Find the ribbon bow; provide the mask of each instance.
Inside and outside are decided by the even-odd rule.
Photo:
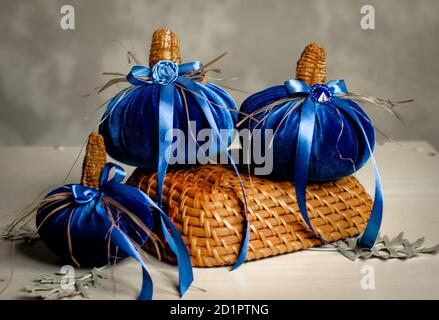
[[[316,108],[319,104],[337,108],[349,115],[359,128],[371,157],[375,176],[375,191],[373,207],[367,226],[357,243],[360,246],[371,248],[374,244],[378,234],[382,218],[383,206],[383,200],[382,187],[378,169],[368,137],[353,105],[358,106],[352,101],[339,98],[336,94],[344,94],[348,93],[344,80],[335,80],[331,81],[326,84],[317,84],[311,87],[305,83],[299,80],[289,80],[285,82],[286,90],[291,97],[302,96],[307,97],[301,106],[301,111],[296,151],[295,175],[296,195],[302,218],[313,232],[318,235],[313,228],[307,215],[306,198],[306,186],[308,178],[308,171],[316,119]]]
[[[179,275],[179,289],[181,297],[187,291],[193,280],[192,268],[190,258],[185,245],[178,231],[165,213],[142,191],[136,188],[122,183],[126,175],[126,173],[122,167],[112,163],[107,163],[102,172],[98,189],[90,188],[75,184],[71,186],[74,201],[79,204],[84,204],[96,200],[96,210],[106,216],[105,210],[102,204],[102,200],[105,195],[127,206],[138,214],[158,214],[163,233],[172,250],[177,256]],[[118,226],[114,226],[110,241],[134,259],[142,266],[143,278],[142,289],[137,299],[143,300],[152,298],[153,288],[152,280],[145,265],[142,258],[132,242]],[[114,176],[109,180],[109,173],[114,168]],[[152,217],[141,217],[151,221]],[[153,210],[145,210],[149,208]]]
[[[80,184],[76,184],[71,186],[72,193],[74,201],[78,204],[83,204],[88,203],[96,199],[104,197],[104,189],[106,188],[111,192],[112,191],[111,186],[113,184],[119,184],[123,181],[126,176],[126,173],[123,168],[115,164],[111,163],[107,163],[104,167],[100,177],[99,185],[98,189],[86,187]],[[114,172],[114,176],[109,180],[109,176],[111,169],[115,169]]]
[[[219,140],[222,151],[226,152],[236,173],[239,172],[231,156],[227,151],[227,146],[221,138],[220,131],[215,121],[208,98],[202,90],[202,84],[195,80],[200,78],[198,75],[203,66],[202,62],[196,61],[190,62],[178,65],[172,61],[162,60],[151,68],[143,66],[134,66],[126,78],[132,85],[137,86],[156,84],[160,84],[159,117],[159,158],[157,174],[157,189],[158,203],[161,208],[164,182],[170,156],[170,147],[173,141],[167,141],[165,138],[168,131],[173,129],[175,84],[177,84],[185,89],[194,93],[193,96],[204,114],[213,132]],[[244,223],[244,232],[242,244],[237,260],[232,269],[233,270],[240,266],[246,260],[250,228],[250,224],[245,216]],[[239,179],[243,194],[245,208],[247,208],[247,202],[244,187],[241,179]]]

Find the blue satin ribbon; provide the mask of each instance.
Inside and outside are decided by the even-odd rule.
[[[147,214],[158,214],[165,237],[177,257],[179,273],[179,289],[181,297],[185,293],[190,286],[193,280],[192,268],[189,254],[181,236],[167,216],[144,192],[136,188],[122,183],[127,174],[122,167],[112,163],[107,163],[102,172],[98,189],[90,188],[76,184],[71,186],[72,194],[74,201],[79,204],[84,204],[96,200],[96,210],[104,216],[106,215],[102,202],[103,197],[107,196],[125,205],[129,204],[129,208],[134,208],[136,213]],[[152,281],[145,264],[139,253],[132,242],[117,226],[113,226],[110,241],[138,262],[142,266],[143,280],[142,287],[138,299],[143,300],[148,300],[152,299],[153,287]],[[109,180],[110,172],[114,168],[114,176]],[[154,210],[145,210],[145,208],[151,208]],[[171,229],[171,234],[167,229]]]
[[[166,151],[170,149],[172,142],[165,139],[166,133],[173,129],[175,84],[178,84],[184,88],[194,93],[194,97],[204,114],[212,130],[218,138],[221,145],[221,150],[227,153],[232,165],[236,172],[239,172],[231,156],[227,151],[227,146],[221,138],[220,131],[214,118],[208,98],[202,90],[202,85],[186,75],[200,69],[203,65],[199,60],[178,65],[178,76],[173,78],[171,82],[164,84],[160,83],[159,118],[159,160],[157,174],[157,189],[158,205],[162,207],[162,199],[165,175],[166,175],[170,154],[166,154]],[[134,66],[126,79],[133,85],[147,85],[157,83],[153,78],[153,68],[142,66]],[[250,230],[250,224],[245,216],[244,223],[244,232],[242,244],[236,261],[232,269],[233,270],[240,266],[245,260],[247,255]],[[244,203],[246,209],[247,207],[246,196],[242,181],[239,179],[243,193]],[[163,60],[158,62],[172,63],[169,61]]]
[[[344,94],[348,93],[344,80],[334,80],[329,82],[323,86],[330,90],[331,97],[329,101],[320,103],[310,96],[314,88],[299,80],[289,80],[285,82],[286,90],[291,97],[295,97],[306,96],[301,108],[300,120],[296,150],[295,178],[296,195],[301,215],[306,224],[315,234],[321,238],[314,229],[307,214],[306,197],[306,187],[308,180],[308,171],[316,119],[316,109],[318,105],[325,107],[334,107],[346,114],[354,121],[359,128],[366,144],[367,149],[371,156],[375,178],[375,190],[374,203],[366,229],[357,241],[358,246],[371,248],[374,244],[378,235],[382,219],[383,205],[383,195],[381,182],[376,162],[374,158],[372,149],[364,128],[355,110],[351,105],[358,107],[353,101],[342,99],[336,96],[338,94]]]
[[[165,175],[166,175],[170,154],[166,154],[166,152],[172,144],[172,141],[168,141],[165,139],[167,131],[173,129],[174,107],[175,82],[184,87],[186,86],[183,84],[188,82],[195,84],[194,81],[189,78],[185,77],[187,74],[197,70],[203,66],[201,62],[197,61],[194,61],[178,65],[176,69],[179,75],[175,77],[172,82],[160,85],[159,102],[159,158],[157,174],[157,194],[159,207],[162,207],[162,198]],[[134,86],[150,85],[156,83],[152,77],[153,73],[153,68],[142,66],[133,66],[130,72],[127,76],[127,80]],[[171,64],[173,63],[169,61],[163,60],[158,62],[168,62]],[[196,90],[198,94],[200,90]]]

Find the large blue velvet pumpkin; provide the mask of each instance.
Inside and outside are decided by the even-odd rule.
[[[223,89],[212,83],[206,83],[205,75],[209,70],[209,66],[223,56],[221,56],[203,65],[200,61],[196,61],[180,64],[179,40],[175,33],[166,28],[159,28],[154,32],[151,43],[149,66],[134,66],[127,76],[110,80],[101,90],[114,83],[127,81],[132,85],[117,94],[109,103],[100,123],[99,132],[104,136],[107,152],[115,159],[127,164],[157,172],[158,200],[160,206],[164,178],[169,165],[206,163],[208,159],[215,159],[220,152],[224,152],[232,141],[237,118],[237,106],[231,96]],[[198,137],[199,132],[205,129],[212,130],[207,137]],[[203,156],[203,160],[199,161],[199,156]]]
[[[165,176],[169,164],[175,164],[170,161],[172,156],[178,157],[176,164],[198,164],[199,155],[203,155],[203,161],[214,158],[221,152],[226,152],[228,145],[233,141],[233,134],[237,116],[235,112],[238,108],[229,94],[215,84],[209,83],[204,84],[202,80],[203,65],[199,62],[193,62],[177,65],[174,61],[160,60],[152,68],[139,66],[134,66],[126,79],[133,85],[117,95],[109,103],[100,125],[99,132],[104,136],[107,150],[110,156],[119,161],[135,166],[158,172],[157,178],[158,188],[158,202],[161,207],[162,193]],[[204,129],[211,129],[207,141],[198,141],[198,133]],[[184,135],[174,142],[180,150],[184,146],[183,154],[173,146],[173,137],[177,129]],[[189,144],[195,147],[190,149]]]
[[[315,181],[323,181],[334,180],[352,174],[363,166],[371,156],[365,140],[367,138],[373,150],[375,138],[373,124],[361,107],[352,101],[344,99],[343,100],[358,116],[359,122],[346,112],[343,108],[339,108],[333,100],[321,104],[315,99],[315,125],[312,140],[308,171],[308,180]],[[260,123],[244,116],[240,116],[243,121],[239,128],[258,129],[271,129],[275,135],[272,142],[273,160],[273,175],[278,178],[294,180],[296,159],[302,155],[296,153],[302,109],[306,103],[297,101],[304,96],[302,92],[294,92],[288,88],[290,81],[285,84],[271,87],[249,96],[243,103],[240,110],[246,114],[253,114],[254,119],[262,122]],[[257,111],[269,105],[275,105],[270,109],[258,113]],[[260,134],[262,143],[269,143],[272,141],[265,141],[265,136]],[[329,91],[322,94],[330,96],[335,93]],[[363,134],[360,124],[367,135]],[[322,86],[323,90],[328,89]]]
[[[165,113],[164,107],[160,100],[160,96],[163,91],[163,85],[156,82],[144,83],[137,83],[132,89],[118,95],[110,101],[103,116],[103,120],[98,130],[104,137],[108,154],[114,159],[130,165],[156,171],[161,157],[158,146],[166,141],[159,135],[167,132],[161,132],[162,125],[159,114],[160,110]],[[237,118],[236,113],[229,110],[237,110],[236,104],[230,95],[218,86],[212,83],[205,84],[187,79],[181,79],[186,83],[190,84],[188,90],[181,90],[173,84],[169,84],[172,97],[173,110],[162,116],[171,118],[171,127],[165,129],[180,129],[185,135],[185,164],[189,163],[189,157],[194,156],[188,152],[189,139],[193,140],[193,134],[195,138],[200,130],[208,128],[228,129],[230,133],[224,140],[216,142],[217,152],[225,149],[231,142],[233,137],[232,132],[235,126]],[[189,121],[194,121],[196,127],[192,135],[188,128]],[[200,144],[195,144],[196,151],[198,152]],[[187,101],[187,111],[184,102]]]

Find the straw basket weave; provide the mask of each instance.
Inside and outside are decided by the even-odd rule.
[[[239,180],[233,169],[219,165],[207,165],[181,170],[167,172],[163,194],[163,203],[167,208],[171,219],[181,234],[190,254],[193,266],[202,267],[209,267],[231,265],[236,261],[242,241],[243,224],[245,209]],[[294,184],[290,182],[276,182],[256,176],[249,177],[244,171],[241,175],[245,187],[249,211],[247,215],[251,227],[247,261],[259,259],[321,245],[322,241],[311,232],[301,217],[296,199]],[[307,185],[307,201],[308,215],[315,230],[328,242],[355,236],[362,232],[365,228],[371,212],[372,200],[358,180],[351,176],[336,181]],[[304,51],[297,65],[297,78],[310,84],[320,83],[325,81],[326,64],[324,49],[316,44],[310,44]],[[149,173],[141,169],[135,169],[128,183],[141,189],[154,199],[157,199],[156,190],[157,186],[156,173]],[[166,261],[176,261],[167,245],[160,254]],[[154,252],[152,247],[147,246],[147,250]],[[174,55],[164,53],[168,58]],[[156,38],[153,43],[161,43]]]

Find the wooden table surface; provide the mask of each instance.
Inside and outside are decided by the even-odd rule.
[[[232,273],[229,268],[194,268],[195,282],[183,299],[439,299],[439,255],[424,255],[408,260],[386,260],[372,259],[352,262],[336,252],[303,251],[247,263]],[[375,154],[380,170],[384,189],[385,207],[381,233],[394,236],[403,230],[410,241],[425,236],[427,247],[439,243],[439,154],[425,142],[398,142],[377,146]],[[4,148],[0,149],[0,227],[9,223],[18,212],[40,195],[62,184],[67,172],[80,149],[76,148]],[[39,276],[56,272],[60,269],[59,261],[39,240],[31,246],[21,242],[4,242],[0,244],[0,290],[0,299],[29,298],[29,294],[23,291],[23,287]],[[135,299],[139,291],[141,280],[141,269],[132,259],[127,259],[114,267],[112,277],[93,290],[93,299]],[[148,257],[146,262],[154,281],[154,299],[180,299],[176,289],[177,272],[175,267]],[[371,193],[375,188],[370,163],[356,175]],[[365,289],[361,287],[362,271],[365,265],[375,273],[375,289]],[[81,161],[79,161],[68,181],[79,182]],[[75,272],[81,273],[88,270],[82,269]]]

